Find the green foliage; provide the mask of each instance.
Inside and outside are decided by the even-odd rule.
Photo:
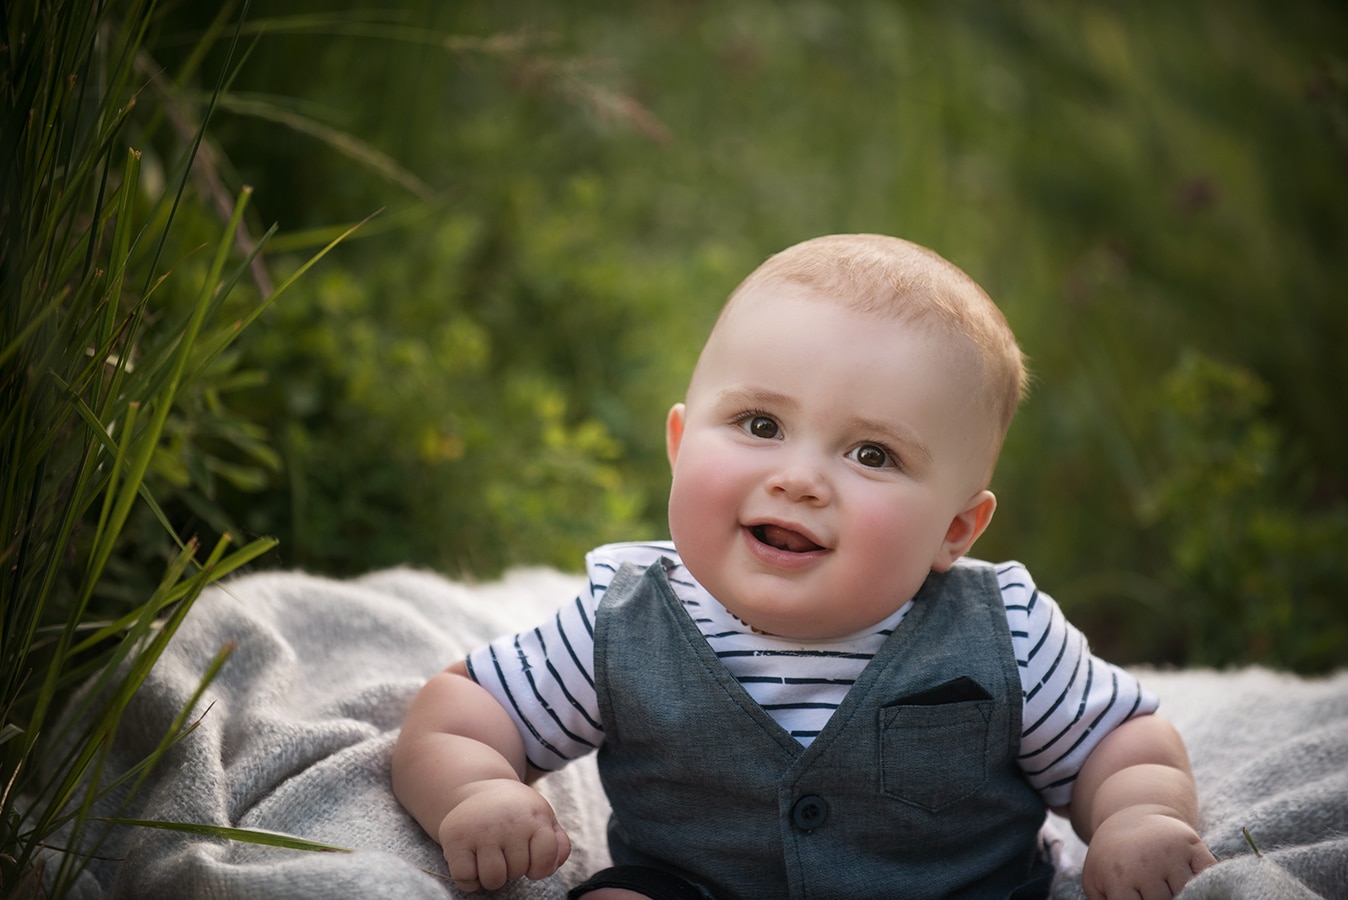
[[[272,374],[268,385],[255,393],[251,412],[284,436],[288,490],[251,499],[245,526],[282,529],[284,553],[292,563],[341,572],[420,559],[448,570],[491,573],[509,561],[511,548],[532,547],[535,559],[560,564],[574,562],[597,533],[630,534],[642,505],[641,491],[618,466],[620,446],[609,425],[590,410],[572,410],[565,389],[586,382],[596,391],[619,371],[639,368],[616,348],[611,359],[575,353],[592,371],[569,368],[567,337],[618,347],[613,267],[571,271],[520,253],[508,284],[474,274],[483,239],[469,223],[447,221],[427,250],[416,244],[386,264],[369,266],[361,279],[333,269],[275,310],[267,330],[249,345],[251,362]],[[492,311],[511,331],[532,316],[546,319],[549,328],[503,334],[462,295],[468,282],[503,299]],[[533,276],[553,282],[546,297],[527,292]],[[535,309],[505,310],[508,301]],[[543,254],[560,255],[561,249],[535,248]],[[580,294],[590,302],[573,304],[567,299]]]
[[[1272,659],[1302,670],[1325,670],[1341,664],[1348,633],[1341,602],[1342,549],[1348,545],[1348,508],[1340,504],[1319,510],[1298,474],[1305,472],[1276,424],[1267,419],[1268,387],[1250,372],[1189,354],[1164,382],[1166,400],[1160,420],[1160,473],[1143,507],[1144,520],[1157,525],[1170,547],[1170,578],[1179,621],[1190,632],[1189,657],[1194,663],[1221,664],[1234,659]]]
[[[795,240],[830,231],[884,231],[927,243],[971,272],[1005,309],[1037,371],[1036,391],[1013,429],[994,485],[1002,503],[980,555],[1024,559],[1106,654],[1127,662],[1257,662],[1320,670],[1341,653],[1345,616],[1321,589],[1342,567],[1330,550],[1348,502],[1348,431],[1331,412],[1348,377],[1339,349],[1348,337],[1348,308],[1340,302],[1348,237],[1348,66],[1342,54],[1348,16],[1328,4],[1232,2],[1028,5],[1014,10],[968,2],[641,4],[512,2],[477,6],[410,0],[377,12],[278,0],[260,22],[251,66],[233,85],[220,132],[286,229],[275,245],[300,248],[326,225],[386,209],[366,239],[241,341],[240,367],[268,372],[269,383],[237,394],[234,408],[265,429],[286,462],[260,494],[222,488],[220,506],[247,530],[283,539],[276,562],[342,573],[406,561],[484,577],[514,562],[577,566],[581,549],[602,540],[663,535],[666,482],[662,425],[724,295],[764,256]],[[1258,379],[1268,401],[1221,423],[1186,415],[1163,382],[1191,356]],[[1235,489],[1188,455],[1267,431],[1267,479]],[[368,155],[394,164],[357,173],[323,128],[359,136]],[[1215,523],[1242,522],[1235,545]],[[1247,466],[1257,447],[1228,446]],[[1272,593],[1278,566],[1296,573]]]

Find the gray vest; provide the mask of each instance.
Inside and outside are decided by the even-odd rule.
[[[804,748],[759,707],[719,661],[671,589],[661,565],[621,568],[601,601],[595,627],[595,675],[605,737],[597,762],[613,811],[608,837],[615,864],[655,865],[701,885],[720,900],[732,898],[1009,897],[1032,881],[1042,890],[1044,870],[1036,867],[1037,839],[1045,807],[1014,761],[1021,731],[1022,691],[995,570],[974,562],[928,578],[909,613],[876,654],[811,747]]]

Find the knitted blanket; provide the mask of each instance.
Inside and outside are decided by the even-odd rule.
[[[114,741],[109,771],[129,767],[151,750],[193,693],[212,658],[230,640],[238,647],[193,713],[201,724],[175,747],[128,809],[109,802],[95,814],[277,831],[351,849],[343,854],[298,851],[134,826],[117,826],[82,876],[76,898],[193,897],[379,898],[443,900],[460,896],[447,876],[439,848],[400,807],[390,789],[389,758],[405,708],[426,678],[489,638],[538,623],[582,585],[580,579],[541,569],[518,570],[493,583],[466,585],[420,571],[395,569],[341,582],[291,572],[238,577],[203,594],[129,710]],[[1204,837],[1220,862],[1191,883],[1183,899],[1348,897],[1348,672],[1314,681],[1252,668],[1233,672],[1190,671],[1144,673],[1189,746],[1202,799]],[[573,839],[573,855],[561,872],[542,882],[513,882],[492,897],[556,898],[608,861],[604,835],[608,809],[591,756],[539,782]],[[1054,900],[1079,899],[1080,843],[1061,820],[1050,819],[1045,831],[1060,862]],[[1256,856],[1242,830],[1247,828],[1263,856]]]

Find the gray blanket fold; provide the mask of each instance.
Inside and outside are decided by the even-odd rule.
[[[210,660],[227,640],[238,648],[195,711],[201,725],[174,750],[124,816],[272,830],[350,848],[353,853],[310,853],[120,826],[85,872],[75,895],[81,898],[127,897],[312,898],[352,897],[457,898],[436,845],[397,804],[389,784],[389,757],[403,713],[424,679],[491,637],[534,625],[581,586],[580,579],[541,569],[515,571],[491,584],[463,585],[423,572],[396,569],[342,582],[289,572],[239,577],[204,593],[121,724],[109,763],[114,771],[143,757],[191,695]],[[1221,862],[1193,882],[1183,898],[1348,897],[1348,671],[1327,679],[1304,679],[1253,669],[1226,673],[1195,671],[1144,674],[1189,745],[1204,806],[1203,836]],[[541,882],[515,882],[493,896],[508,898],[561,898],[567,888],[608,862],[604,830],[608,811],[591,757],[539,782],[573,838],[573,857],[559,874]],[[1080,843],[1058,819],[1060,866],[1054,898],[1079,898]],[[1248,828],[1264,857],[1255,856],[1241,831]],[[110,801],[95,814],[118,814]]]

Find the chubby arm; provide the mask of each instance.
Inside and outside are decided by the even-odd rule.
[[[1089,845],[1083,869],[1083,887],[1091,900],[1109,900],[1116,897],[1171,898],[1195,875],[1216,861],[1197,833],[1198,811],[1197,793],[1183,741],[1167,720],[1155,715],[1143,715],[1121,724],[1092,751],[1079,774],[1068,812],[1075,830]]]
[[[491,695],[468,677],[465,663],[459,662],[429,679],[412,703],[393,753],[392,772],[394,794],[421,826],[441,844],[451,875],[461,890],[497,889],[514,877],[542,878],[555,872],[570,854],[570,842],[547,801],[526,783],[540,774],[527,765],[523,743],[512,720]]]

